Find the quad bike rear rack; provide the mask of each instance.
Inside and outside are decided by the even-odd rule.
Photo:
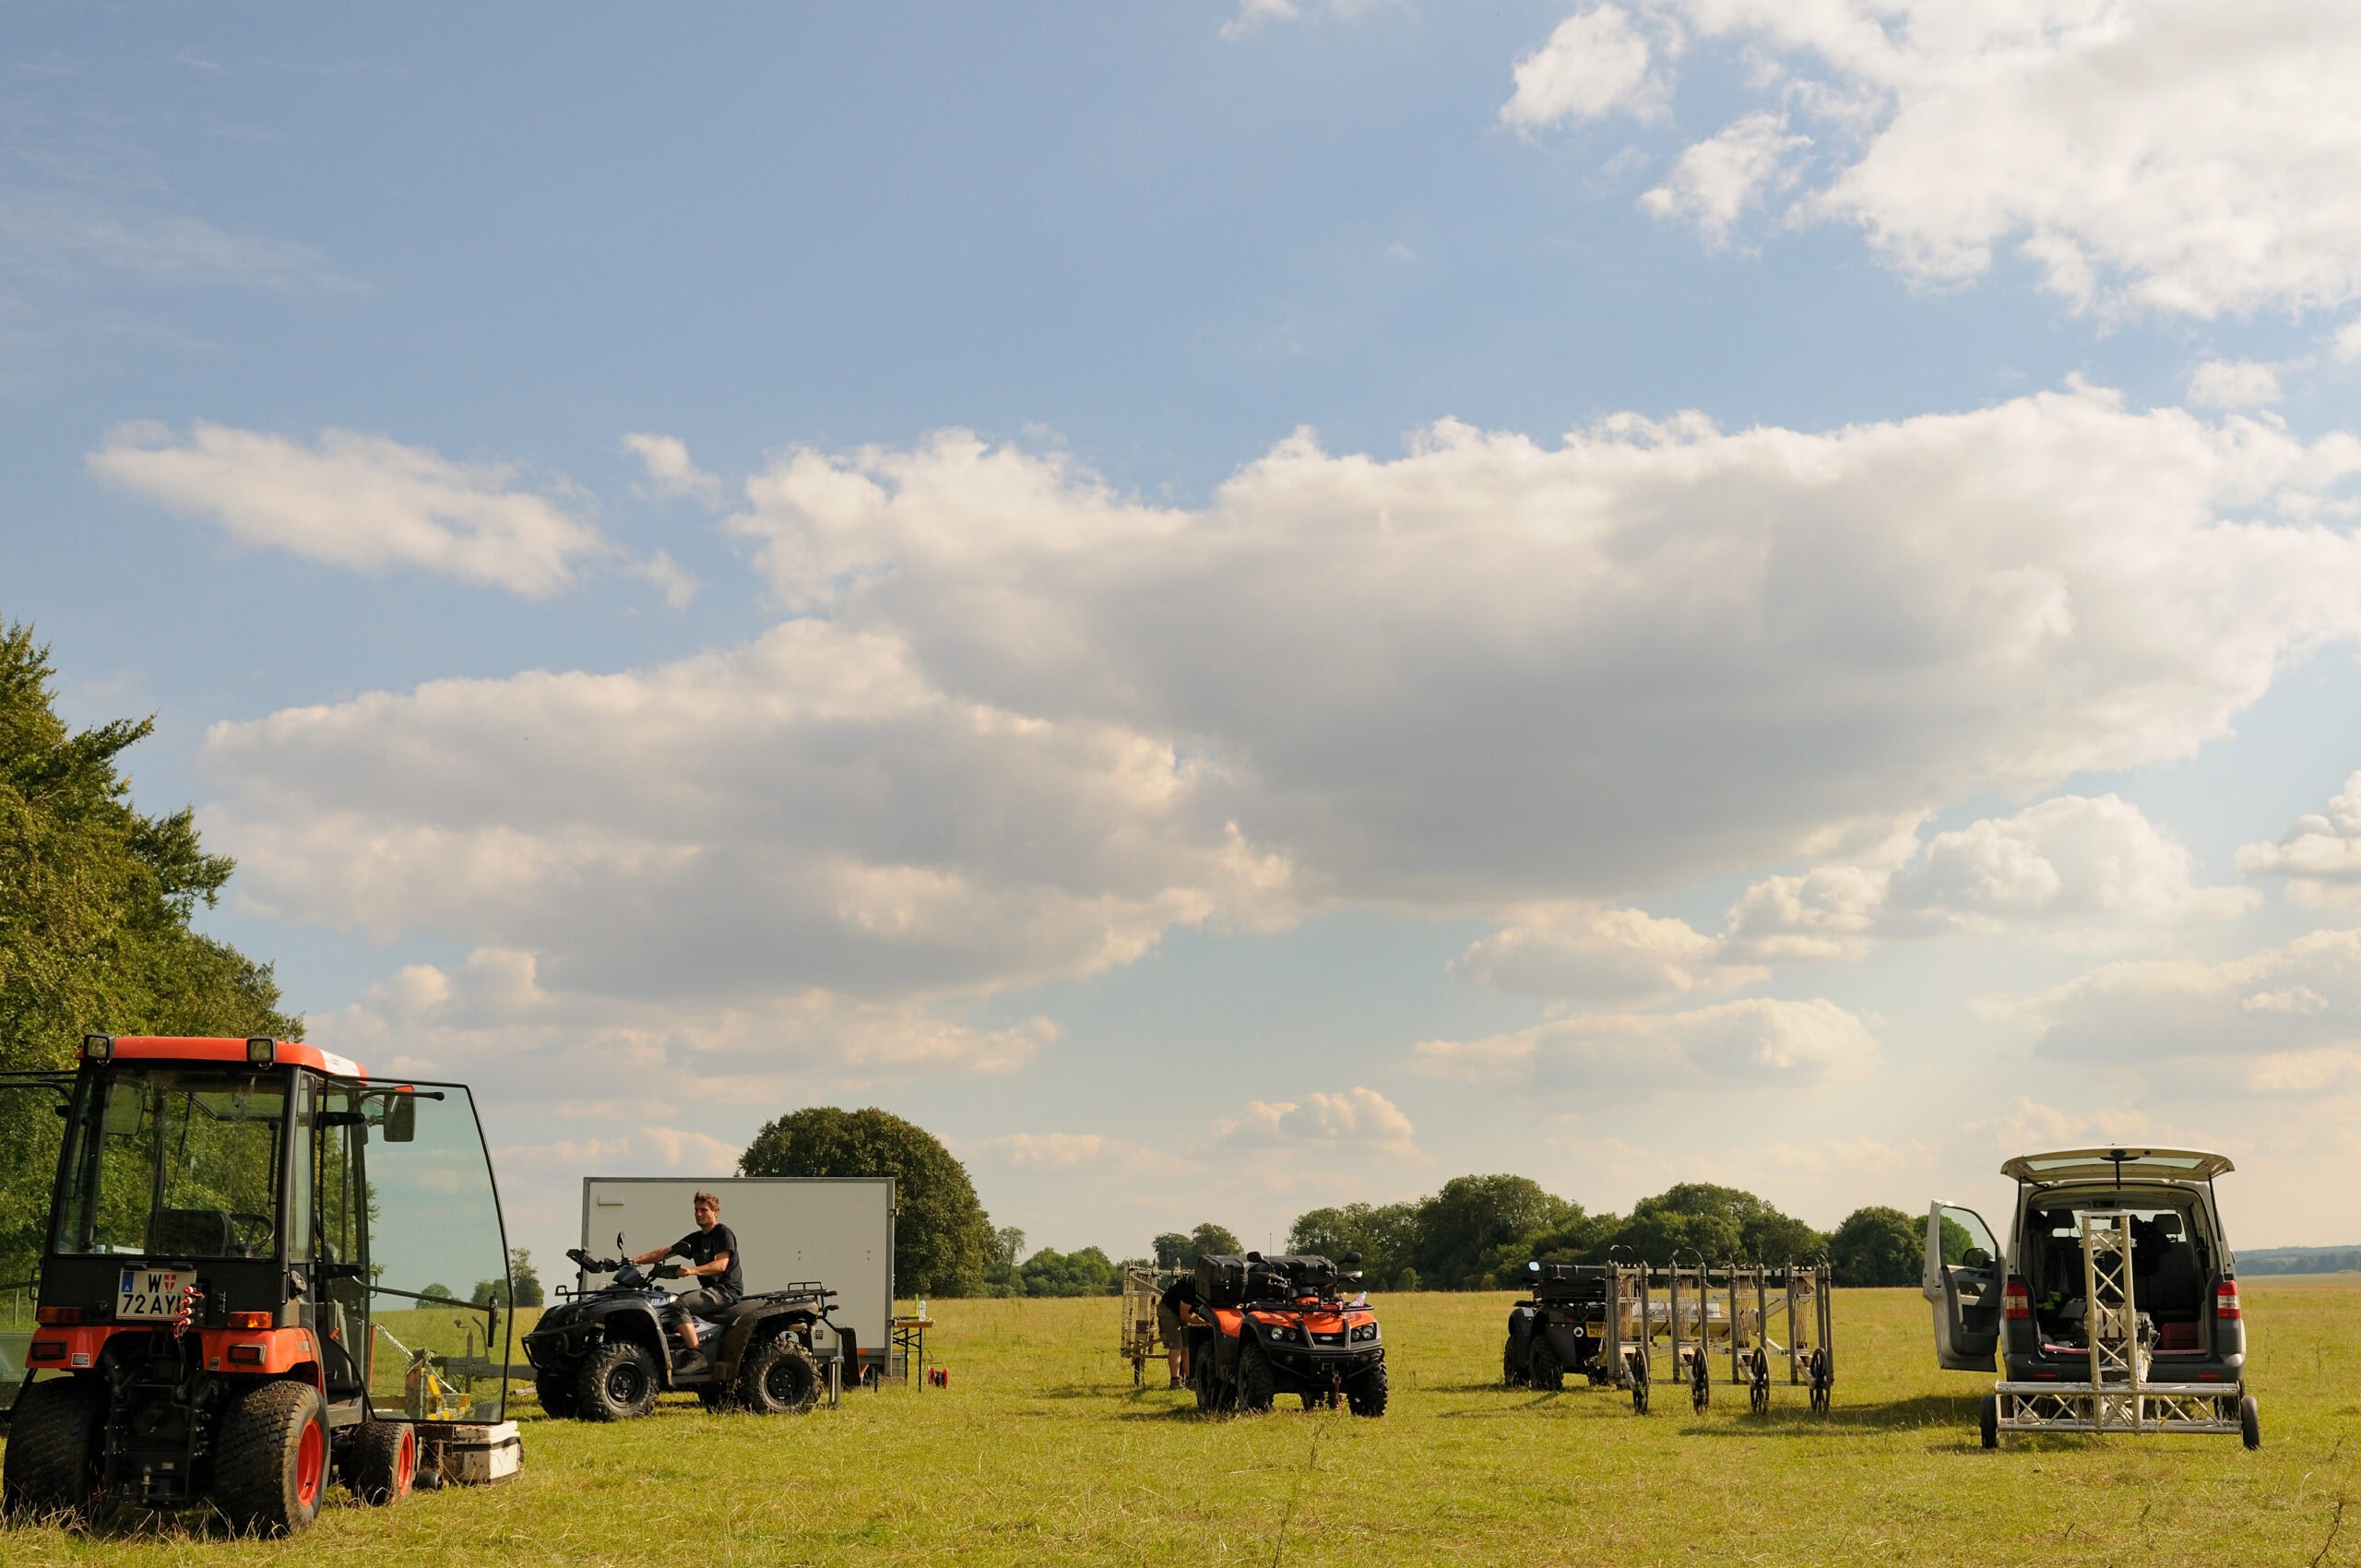
[[[1702,1259],[1692,1265],[1612,1264],[1613,1289],[1601,1361],[1615,1385],[1629,1392],[1635,1413],[1646,1415],[1658,1373],[1687,1391],[1694,1412],[1709,1409],[1716,1370],[1726,1366],[1726,1384],[1747,1387],[1753,1414],[1769,1412],[1774,1365],[1784,1360],[1787,1385],[1808,1389],[1810,1409],[1824,1414],[1831,1403],[1834,1375],[1831,1269],[1826,1263],[1705,1265]],[[1784,1327],[1784,1338],[1773,1337],[1773,1327]]]

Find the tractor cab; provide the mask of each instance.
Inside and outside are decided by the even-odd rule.
[[[0,1075],[0,1287],[32,1298],[34,1320],[12,1357],[30,1375],[18,1393],[1,1487],[14,1508],[89,1509],[124,1502],[167,1509],[209,1501],[242,1526],[279,1534],[307,1525],[332,1474],[373,1502],[406,1494],[418,1463],[421,1421],[499,1421],[504,1413],[507,1253],[488,1158],[469,1093],[461,1085],[374,1081],[355,1063],[304,1043],[265,1039],[90,1036],[76,1072]],[[453,1388],[445,1373],[480,1368],[483,1392]]]

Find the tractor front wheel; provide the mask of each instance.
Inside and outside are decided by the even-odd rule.
[[[744,1408],[758,1414],[802,1414],[817,1403],[821,1383],[819,1369],[801,1343],[790,1335],[778,1334],[752,1348],[746,1355],[736,1386],[736,1401]]]
[[[370,1420],[356,1427],[349,1439],[342,1467],[344,1482],[360,1501],[370,1505],[386,1505],[409,1495],[417,1468],[418,1450],[416,1430],[409,1422]]]
[[[1275,1374],[1267,1355],[1257,1342],[1250,1338],[1241,1343],[1240,1355],[1239,1408],[1247,1413],[1263,1413],[1272,1409],[1275,1396]]]
[[[328,1437],[325,1408],[318,1392],[306,1383],[273,1380],[247,1391],[222,1417],[215,1467],[215,1503],[236,1531],[271,1537],[290,1535],[306,1528],[317,1515],[327,1481]]]
[[[1346,1384],[1347,1401],[1352,1415],[1362,1417],[1375,1418],[1383,1416],[1388,1403],[1389,1386],[1386,1364],[1380,1361]]]
[[[33,1383],[24,1388],[14,1408],[0,1482],[0,1504],[10,1517],[78,1515],[91,1503],[96,1483],[93,1464],[102,1420],[103,1390],[95,1377],[74,1376]]]
[[[631,1341],[610,1341],[600,1346],[582,1365],[576,1382],[576,1415],[585,1420],[609,1423],[645,1416],[653,1408],[658,1389],[657,1362],[646,1348]]]

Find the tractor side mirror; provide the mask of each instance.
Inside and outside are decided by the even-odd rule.
[[[416,1096],[408,1092],[400,1092],[391,1096],[384,1126],[384,1136],[388,1143],[405,1143],[414,1141],[416,1134]]]
[[[142,1087],[138,1083],[127,1080],[116,1080],[109,1084],[102,1116],[102,1134],[108,1136],[122,1136],[135,1134],[138,1129],[144,1108]]]

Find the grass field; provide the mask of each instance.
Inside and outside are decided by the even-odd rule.
[[[620,1429],[543,1420],[524,1395],[525,1475],[504,1487],[420,1495],[388,1511],[365,1510],[336,1491],[314,1529],[288,1544],[219,1540],[183,1529],[89,1538],[38,1527],[0,1538],[7,1564],[286,1562],[640,1564],[1176,1562],[1201,1565],[1301,1562],[2287,1563],[2361,1562],[2361,1277],[2256,1280],[2247,1295],[2266,1446],[2249,1455],[2235,1438],[2010,1439],[1997,1455],[1978,1449],[1972,1420],[1984,1380],[1934,1370],[1925,1306],[1915,1291],[1845,1291],[1837,1296],[1839,1376],[1832,1415],[1810,1417],[1800,1392],[1778,1385],[1770,1417],[1749,1416],[1741,1391],[1723,1387],[1704,1418],[1663,1395],[1646,1419],[1609,1391],[1509,1392],[1496,1382],[1507,1295],[1381,1297],[1394,1384],[1393,1410],[1376,1421],[1327,1411],[1204,1420],[1180,1392],[1135,1391],[1116,1355],[1113,1301],[938,1301],[935,1348],[952,1385],[848,1395],[843,1408],[790,1420],[706,1416],[685,1398]]]

